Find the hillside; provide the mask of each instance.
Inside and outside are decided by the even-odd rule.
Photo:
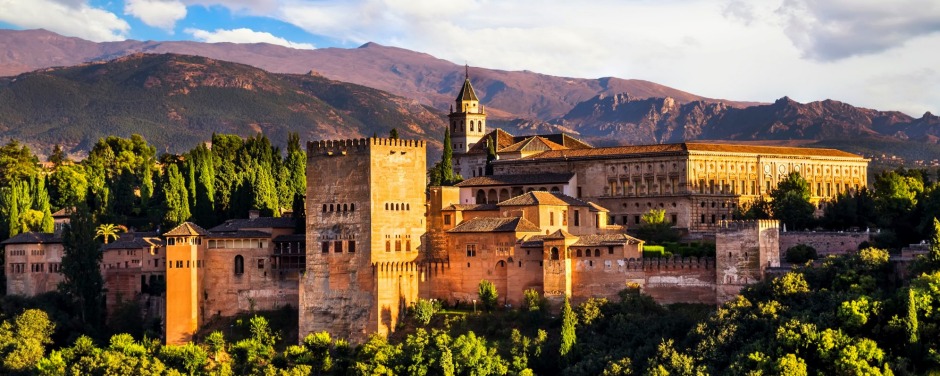
[[[161,151],[180,152],[211,138],[211,133],[231,133],[248,136],[262,131],[275,141],[287,140],[287,132],[299,132],[302,140],[365,137],[375,134],[386,136],[391,128],[397,128],[402,137],[427,139],[439,144],[444,126],[441,113],[410,100],[371,88],[330,80],[320,76],[273,74],[250,66],[194,56],[166,54],[135,54],[108,62],[87,64],[72,67],[47,69],[0,80],[0,137],[21,139],[41,151],[49,150],[53,144],[60,143],[73,152],[87,151],[97,139],[109,135],[128,136],[134,133],[141,134]]]
[[[267,44],[249,44],[182,42],[128,41],[99,43],[63,36],[44,30],[0,30],[0,50],[6,51],[0,58],[0,75],[13,75],[45,67],[74,65],[90,61],[107,60],[134,53],[174,53],[202,56],[254,66],[271,72],[301,74],[313,71],[331,79],[364,85],[416,100],[445,112],[452,102],[454,93],[464,78],[464,67],[423,53],[369,43],[354,49],[328,48],[312,50],[301,50]],[[637,97],[672,97],[682,102],[697,101],[720,102],[648,81],[614,78],[584,79],[551,76],[528,71],[514,72],[473,67],[470,71],[477,93],[490,111],[491,116],[505,119],[520,118],[551,119],[563,115],[580,102],[598,95],[628,92]],[[724,101],[730,105],[742,107],[755,103]]]
[[[547,129],[554,124],[556,129],[576,132],[582,137],[597,144],[624,143],[642,144],[679,142],[687,140],[710,140],[759,141],[775,143],[837,145],[841,149],[864,155],[892,154],[910,160],[931,160],[940,158],[940,118],[927,112],[919,119],[894,111],[880,111],[856,107],[838,101],[828,100],[803,104],[786,97],[769,104],[738,108],[722,104],[697,101],[684,103],[672,98],[643,98],[624,93],[614,95],[601,95],[580,103],[565,115],[543,124],[523,123],[519,128],[529,127]]]

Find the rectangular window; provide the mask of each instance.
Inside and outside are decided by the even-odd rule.
[[[347,246],[347,252],[351,253],[355,253],[356,249],[356,242],[352,240],[349,240]]]
[[[677,216],[676,214],[672,214],[671,217],[671,222],[674,226],[677,222]]]
[[[396,240],[395,243],[395,251],[398,252],[402,251],[402,245],[401,240]]]
[[[621,223],[624,225],[628,225],[629,220],[629,216],[625,215],[623,215],[621,219]]]
[[[264,269],[265,260],[262,258],[257,260],[257,265],[258,269]]]
[[[334,241],[334,252],[337,253],[342,253],[343,249],[342,248],[342,241],[336,240],[338,241]]]
[[[578,186],[580,187],[577,187],[577,197],[580,198],[582,197],[582,187]]]
[[[178,268],[182,268],[183,262],[182,264],[182,260],[178,260],[176,263],[176,267]]]
[[[579,210],[575,210],[574,213],[574,226],[580,226],[580,212]]]
[[[322,242],[321,243],[321,252],[324,253],[328,253],[329,251],[330,246],[330,242],[326,241]]]
[[[554,226],[554,212],[549,212],[549,218],[550,226]]]
[[[468,244],[466,247],[467,257],[476,257],[476,245],[474,244]]]
[[[562,213],[562,224],[563,226],[567,226],[568,225],[567,214],[568,214],[567,210],[563,210]]]
[[[449,214],[445,214],[444,217],[444,225],[450,225],[451,223],[451,217]]]
[[[175,245],[175,238],[167,238],[167,245],[170,246]]]
[[[635,215],[634,217],[634,221],[636,225],[639,225],[641,221],[641,216],[639,215]]]

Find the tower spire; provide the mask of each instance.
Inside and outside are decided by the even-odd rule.
[[[469,68],[468,64],[465,63],[465,79],[469,80]]]

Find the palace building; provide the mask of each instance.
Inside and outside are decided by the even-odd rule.
[[[257,213],[207,229],[188,222],[163,233],[130,232],[101,248],[107,310],[113,312],[123,301],[137,301],[148,316],[162,319],[167,343],[186,343],[209,321],[241,312],[297,306],[300,338],[320,330],[359,344],[374,333],[389,334],[403,321],[406,309],[419,299],[435,299],[454,304],[475,301],[481,280],[495,284],[502,306],[520,306],[528,289],[556,304],[568,296],[576,303],[592,297],[614,297],[627,286],[637,287],[661,303],[692,302],[715,304],[733,298],[744,286],[765,279],[767,269],[779,266],[781,237],[776,220],[732,221],[731,214],[740,204],[765,196],[790,172],[798,172],[810,182],[814,202],[820,203],[840,193],[867,186],[867,159],[837,150],[706,143],[696,142],[597,148],[564,134],[516,137],[500,130],[487,131],[485,112],[467,76],[449,117],[455,170],[467,179],[453,187],[426,187],[427,153],[425,141],[375,138],[307,142],[306,216],[300,232],[294,218],[260,218]],[[64,249],[59,234],[25,233],[4,241],[8,294],[31,296],[53,290],[62,279],[59,269]],[[692,238],[714,239],[717,251],[715,257],[687,258],[643,257],[643,241],[627,234],[650,209],[664,209],[667,219]],[[491,141],[499,159],[486,166],[486,139]]]

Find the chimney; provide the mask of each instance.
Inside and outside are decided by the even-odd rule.
[[[249,210],[249,211],[248,215],[249,219],[255,219],[259,217],[260,215],[260,211],[258,210]]]

